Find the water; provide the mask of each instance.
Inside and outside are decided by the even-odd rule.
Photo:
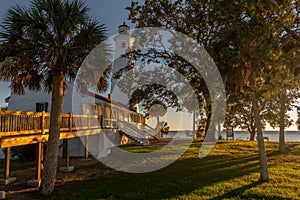
[[[288,142],[300,142],[300,132],[298,131],[285,131],[285,141]],[[181,138],[192,137],[192,135],[186,136],[185,131],[170,131],[168,135],[164,135],[164,138]],[[247,131],[234,131],[234,139],[237,140],[249,140],[250,138],[250,133]],[[264,136],[269,138],[269,141],[276,142],[280,141],[279,140],[279,131],[264,131]],[[226,139],[226,132],[223,131],[222,133],[221,131],[221,135],[223,139]]]

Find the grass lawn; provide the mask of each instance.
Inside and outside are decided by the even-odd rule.
[[[274,143],[266,143],[268,162],[271,181],[263,183],[259,181],[259,166],[256,142],[228,141],[219,141],[207,157],[200,159],[198,157],[201,142],[194,142],[185,154],[178,160],[166,168],[153,172],[141,174],[133,174],[113,171],[98,180],[81,183],[74,183],[68,186],[59,187],[55,190],[54,199],[158,199],[300,199],[300,145],[296,144],[289,144],[287,154],[281,154],[277,152],[278,144]],[[148,152],[158,147],[128,146],[123,149],[135,152]]]

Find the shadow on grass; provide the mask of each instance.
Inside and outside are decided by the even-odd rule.
[[[214,198],[211,198],[211,200],[219,200],[231,198],[240,199],[260,199],[285,200],[289,200],[289,199],[276,196],[274,195],[276,194],[269,196],[260,196],[256,194],[250,194],[246,196],[242,195],[245,191],[255,187],[261,184],[261,182],[259,181],[257,181],[250,184],[246,185],[243,186],[229,191],[224,194]]]
[[[257,181],[250,184],[246,185],[245,185],[241,187],[231,190],[222,195],[211,199],[212,200],[221,200],[221,199],[237,197],[241,198],[240,194],[241,194],[247,190],[248,190],[259,185],[260,184],[262,183],[259,181]]]
[[[135,174],[121,173],[116,176],[86,183],[76,185],[72,185],[72,189],[63,188],[56,190],[54,199],[162,199],[175,198],[178,196],[187,195],[198,189],[217,183],[221,181],[225,181],[250,174],[259,171],[259,165],[257,156],[237,158],[232,159],[230,156],[209,156],[202,159],[196,158],[185,159],[179,160],[166,168],[158,171],[142,174]],[[240,190],[235,190],[236,193],[244,191],[242,187]]]

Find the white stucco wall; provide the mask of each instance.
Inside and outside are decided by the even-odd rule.
[[[17,110],[30,112],[29,111],[35,112],[36,110],[36,103],[48,103],[48,108],[47,112],[50,112],[51,106],[51,94],[47,93],[42,89],[39,91],[35,91],[27,89],[25,89],[25,91],[24,95],[20,95],[12,93],[8,101],[8,109],[11,110]],[[65,97],[63,103],[63,113],[67,113],[72,112],[72,96],[73,84],[68,82]]]
[[[42,103],[46,102],[49,104],[48,108],[50,108],[50,95],[46,93],[43,91],[31,91],[27,89],[25,89],[25,93],[24,95],[20,95],[12,93],[8,102],[8,109],[11,110],[30,111],[36,111],[36,103]]]

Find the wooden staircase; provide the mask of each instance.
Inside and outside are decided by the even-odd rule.
[[[140,124],[128,122],[124,122],[119,123],[120,127],[119,133],[124,135],[135,142],[136,142],[137,145],[148,145],[149,143],[149,139],[154,139],[159,140],[159,139],[156,135],[156,130],[151,127],[147,125]]]
[[[134,135],[131,133],[130,134],[125,132],[121,130],[119,130],[119,134],[124,135],[136,143],[136,145],[146,145],[148,144],[147,139],[138,137]]]

